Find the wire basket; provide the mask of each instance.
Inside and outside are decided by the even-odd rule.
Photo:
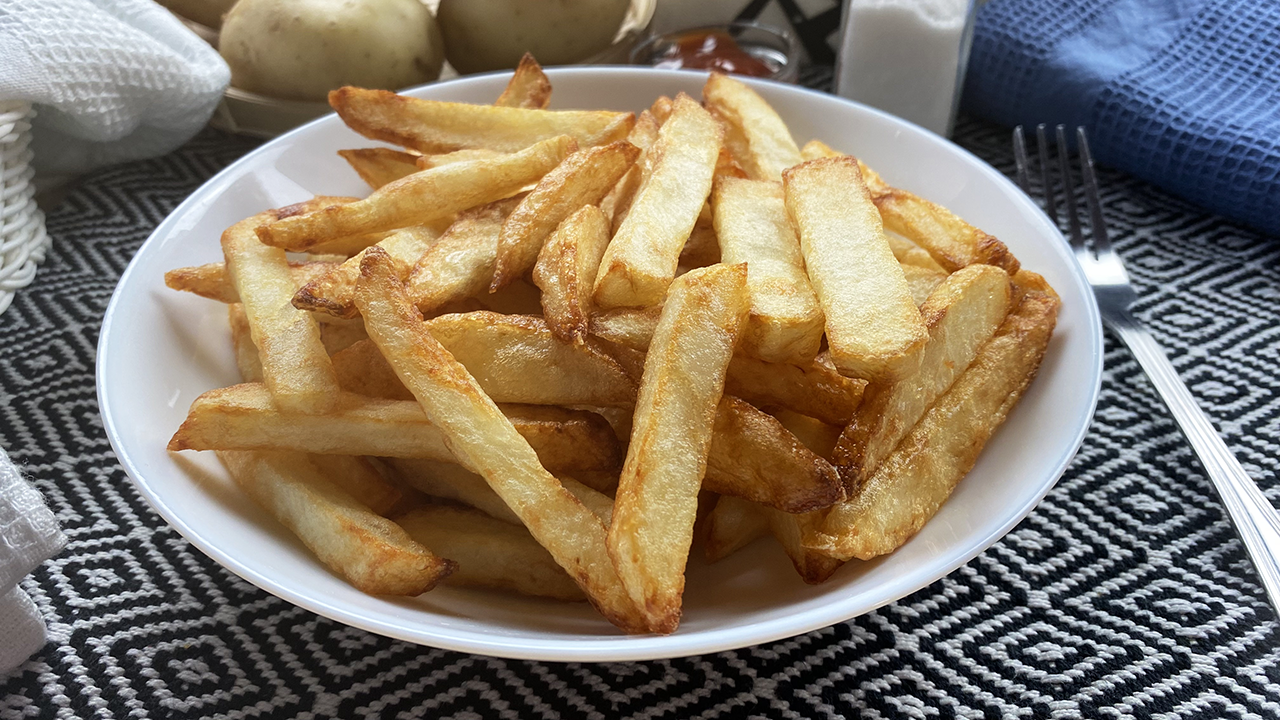
[[[9,307],[17,291],[30,284],[35,275],[38,264],[44,260],[49,244],[43,215],[35,202],[34,170],[31,165],[30,132],[34,111],[29,103],[21,101],[0,101],[0,315]]]

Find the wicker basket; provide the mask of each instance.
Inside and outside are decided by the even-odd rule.
[[[42,212],[37,208],[32,180],[34,171],[30,163],[32,155],[29,147],[31,122],[34,112],[30,104],[22,101],[0,101],[0,314],[10,305],[16,292],[30,283],[34,277],[37,266],[44,259],[49,243]]]

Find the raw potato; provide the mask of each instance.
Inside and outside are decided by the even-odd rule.
[[[578,62],[609,47],[619,28],[630,5],[629,0],[556,0],[552,2],[531,2],[527,0],[441,0],[438,15],[449,62],[462,74],[514,68],[525,52],[531,53],[544,67]]]
[[[277,98],[325,102],[329,90],[345,85],[373,88],[397,89],[436,80],[443,64],[443,43],[434,16],[420,0],[240,0],[226,17],[221,31],[219,50],[230,67],[233,87]]]

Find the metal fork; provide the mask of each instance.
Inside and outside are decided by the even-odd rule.
[[[1056,126],[1057,161],[1069,229],[1069,243],[1094,292],[1104,324],[1127,345],[1171,411],[1204,466],[1252,560],[1274,608],[1280,612],[1280,515],[1244,470],[1194,399],[1146,328],[1129,312],[1136,295],[1120,257],[1114,252],[1108,239],[1098,195],[1098,188],[1084,127],[1076,128],[1083,189],[1088,211],[1093,249],[1087,247],[1079,219],[1064,126]],[[1045,127],[1042,123],[1036,128],[1041,187],[1048,216],[1057,226],[1059,217],[1055,205]],[[1024,192],[1031,196],[1026,146],[1022,126],[1015,128],[1013,139],[1018,181]]]

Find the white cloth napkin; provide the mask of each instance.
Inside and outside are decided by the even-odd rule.
[[[0,4],[0,100],[26,100],[37,106],[32,145],[37,176],[74,175],[105,165],[164,154],[186,141],[208,121],[229,81],[231,73],[217,52],[152,0],[3,0]]]
[[[7,674],[25,661],[45,644],[45,625],[37,607],[18,583],[41,563],[61,550],[67,542],[54,515],[44,504],[40,494],[24,480],[5,452],[0,448],[0,676]]]

